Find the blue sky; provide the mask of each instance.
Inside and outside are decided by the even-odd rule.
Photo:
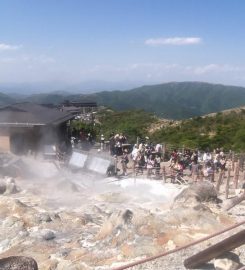
[[[239,0],[95,0],[0,0],[0,83],[41,82],[51,82],[78,83],[82,81],[100,80],[114,82],[139,82],[139,84],[175,81],[202,81],[245,86],[245,34],[244,30],[245,22],[245,1]]]

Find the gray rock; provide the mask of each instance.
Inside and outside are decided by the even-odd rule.
[[[17,199],[14,200],[15,205],[23,209],[26,208],[28,208],[28,206],[24,203]]]
[[[218,202],[219,200],[217,196],[217,193],[213,184],[207,181],[201,181],[203,182],[194,183],[187,188],[185,189],[178,195],[176,197],[174,200],[174,202],[196,202],[207,202],[209,201]]]
[[[3,270],[38,270],[38,266],[36,261],[33,258],[21,256],[10,256],[12,257],[8,257],[0,259],[0,269]]]
[[[19,192],[19,190],[16,185],[15,180],[12,178],[7,178],[6,181],[6,189],[5,194],[14,194]]]
[[[61,250],[55,255],[58,257],[64,257],[68,256],[71,250],[66,248],[65,248]]]
[[[61,218],[58,213],[49,213],[50,218],[54,221],[55,220],[61,220]]]
[[[42,238],[43,239],[48,241],[53,239],[57,237],[56,236],[54,232],[54,231],[47,229],[43,229],[40,233],[40,234]]]
[[[6,183],[1,180],[0,183],[0,194],[4,194],[6,190],[7,186],[6,188]]]
[[[52,220],[49,214],[44,212],[45,213],[38,213],[38,216],[37,214],[36,219],[38,223],[45,222],[51,222]]]
[[[124,221],[125,224],[130,224],[132,221],[133,216],[133,212],[132,211],[127,209],[123,214],[122,217]]]

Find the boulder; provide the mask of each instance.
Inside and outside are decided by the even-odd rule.
[[[16,185],[15,180],[11,177],[5,177],[4,179],[0,181],[0,194],[14,194],[18,192],[19,192],[19,191]]]
[[[133,213],[132,211],[127,209],[124,213],[123,212],[122,218],[125,224],[129,224],[132,223]]]
[[[33,258],[21,256],[10,256],[12,257],[8,257],[0,259],[0,269],[3,270],[38,270],[38,266],[36,261]]]
[[[211,209],[203,204],[199,203],[197,203],[194,205],[184,204],[180,205],[182,204],[175,205],[175,208],[174,208],[170,211],[169,212],[164,219],[166,224],[173,226],[179,226],[191,228],[195,230],[200,230],[203,232],[207,233],[211,233],[217,229],[217,226],[221,226],[217,219],[217,215],[211,211]]]
[[[52,220],[49,214],[45,212],[41,212],[43,213],[39,213],[36,215],[36,219],[38,223],[45,222],[51,222]]]
[[[30,235],[32,237],[39,238],[37,239],[42,239],[47,241],[52,240],[55,238],[56,238],[55,232],[49,229],[42,229],[40,230],[31,232]]]
[[[6,188],[6,183],[1,180],[0,183],[0,194],[4,194],[6,190],[7,186]]]
[[[42,229],[40,233],[41,235],[41,236],[43,239],[48,241],[54,239],[56,237],[55,233],[51,230],[47,229],[43,229],[43,231]]]
[[[175,197],[174,202],[180,202],[184,203],[189,202],[207,202],[211,201],[216,203],[220,201],[219,200],[217,196],[217,193],[213,184],[208,181],[202,181],[200,182],[194,183],[192,184]]]
[[[19,192],[19,191],[17,187],[14,179],[10,177],[8,178],[6,178],[6,189],[5,194],[14,194],[18,192]]]

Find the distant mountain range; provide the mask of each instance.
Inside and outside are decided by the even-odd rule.
[[[16,99],[9,96],[5,94],[1,93],[0,94],[0,106],[5,106],[3,105],[10,104],[16,102]]]
[[[52,93],[31,95],[26,97],[21,98],[13,95],[11,97],[4,94],[0,95],[0,104],[6,104],[18,101],[29,101],[37,103],[53,103],[57,104],[67,99],[76,101],[83,100],[96,101],[100,105],[106,106],[116,110],[120,110],[143,109],[149,112],[154,112],[157,116],[170,119],[183,119],[207,114],[245,105],[245,87],[227,86],[219,84],[214,84],[198,82],[172,82],[163,84],[144,86],[130,90],[118,91],[105,91],[89,94],[76,94],[72,95],[69,93],[56,92]]]
[[[110,91],[119,89],[122,90],[128,90],[143,84],[138,82],[132,81],[117,81],[117,82],[98,80],[94,80],[92,81],[84,81],[76,83],[70,83],[57,81],[45,82],[40,82],[18,83],[0,83],[0,92],[7,94],[12,94],[17,93],[20,95],[25,95],[38,94],[50,92],[62,92],[70,94],[79,93],[89,94],[101,91]]]

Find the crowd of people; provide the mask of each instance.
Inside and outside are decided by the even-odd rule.
[[[148,170],[147,171],[147,176],[150,177],[153,173],[157,176],[160,176],[161,162],[163,159],[162,145],[158,144],[148,143],[149,138],[147,136],[146,138],[146,143],[142,142],[138,145],[139,144],[135,144],[133,150],[131,154],[131,156],[133,163],[133,170],[135,171],[136,175],[140,173],[143,174],[144,169]]]
[[[218,148],[211,152],[209,150],[202,152],[197,150],[183,149],[180,151],[176,150],[170,151],[157,142],[157,144],[151,143],[148,136],[143,139],[141,139],[134,145],[129,144],[126,136],[121,133],[112,133],[106,141],[104,134],[101,134],[99,139],[100,147],[99,151],[106,151],[108,150],[111,156],[115,157],[117,169],[119,166],[123,175],[128,175],[128,167],[132,168],[135,175],[146,173],[147,177],[151,178],[153,176],[159,179],[165,175],[171,175],[172,178],[184,175],[184,170],[188,172],[188,176],[191,176],[194,182],[205,178],[211,181],[214,181],[214,175],[219,171],[225,171],[229,156],[224,154],[223,150]],[[92,143],[92,137],[89,132],[85,140]],[[162,166],[162,161],[170,161],[168,166]],[[132,165],[128,166],[128,165],[131,160]]]
[[[111,137],[110,144],[110,153],[116,158],[116,162],[120,161],[123,175],[127,175],[128,165],[130,159],[132,162],[132,168],[136,175],[139,174],[143,174],[144,171],[147,170],[147,176],[151,176],[153,173],[160,176],[161,162],[163,160],[162,149],[162,145],[158,144],[154,144],[149,142],[149,138],[147,137],[139,143],[134,145],[132,149],[131,144],[127,144],[127,138],[122,134],[117,134]]]
[[[124,147],[128,145],[128,141],[126,136],[124,134],[120,133],[114,134],[113,132],[110,136],[109,141],[109,150],[111,155],[115,155],[119,156],[122,155],[125,149],[126,148]],[[101,144],[103,145],[104,143],[105,142],[101,140]]]
[[[195,182],[204,178],[209,180],[213,183],[215,172],[225,171],[227,163],[228,156],[226,156],[222,150],[217,148],[212,153],[208,150],[204,152],[198,151],[192,151],[188,149],[184,150],[183,152],[179,152],[175,149],[171,154],[170,163],[170,167],[173,173],[175,172],[182,175],[184,170],[185,169],[189,169],[191,178]]]
[[[168,167],[161,165],[163,161],[168,161],[166,154],[167,148],[163,149],[163,145],[159,144],[154,144],[150,142],[148,137],[139,143],[134,145],[130,155],[127,149],[123,149],[122,145],[126,143],[127,141],[126,137],[121,134],[115,134],[110,141],[110,153],[120,161],[123,175],[127,175],[128,166],[129,160],[133,161],[131,167],[135,175],[142,174],[146,171],[147,178],[151,178],[153,176],[158,179],[163,177],[170,173],[170,177],[175,178],[184,176],[184,169],[194,182],[204,179],[207,179],[213,182],[215,173],[226,170],[227,160],[229,158],[222,150],[217,148],[212,152],[208,150],[203,152],[196,150],[185,149],[180,151],[174,150],[170,153]]]

